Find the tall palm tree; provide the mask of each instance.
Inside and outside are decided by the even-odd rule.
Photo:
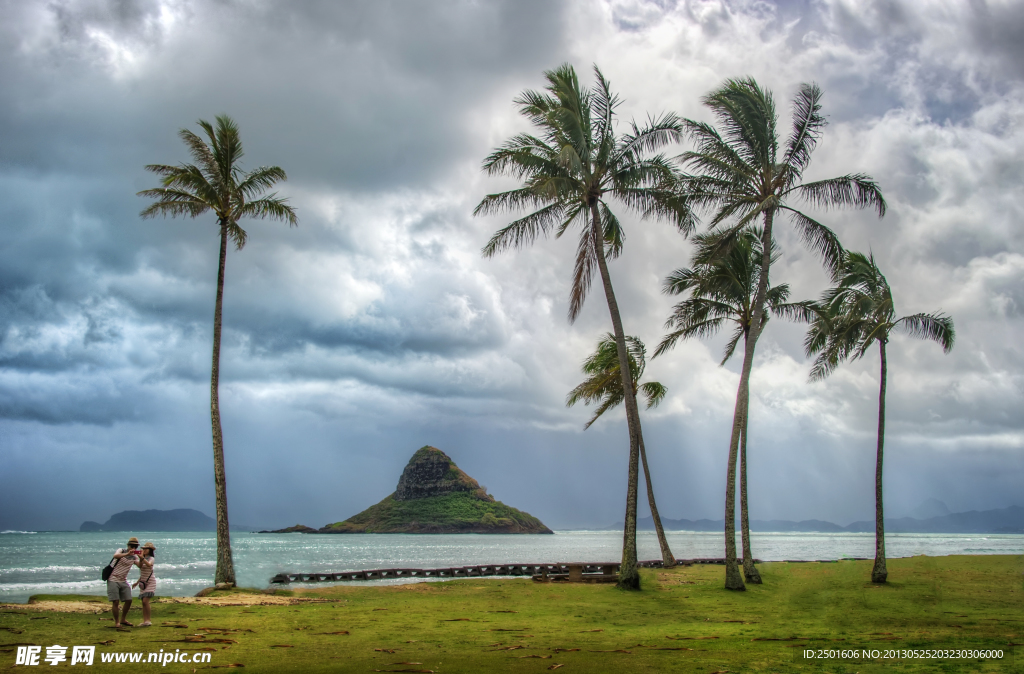
[[[655,358],[671,349],[682,339],[711,337],[729,324],[733,324],[733,330],[720,364],[724,365],[733,355],[741,339],[745,346],[752,332],[753,306],[761,269],[763,231],[759,228],[748,228],[736,233],[715,232],[696,236],[692,267],[677,269],[664,282],[664,292],[676,295],[689,294],[688,298],[675,305],[665,327],[674,329],[663,338],[655,353]],[[744,575],[747,582],[762,583],[753,561],[750,542],[747,494],[746,447],[748,420],[744,418],[733,422],[740,425],[741,434],[739,451],[741,534]],[[759,333],[769,319],[769,313],[782,316],[790,292],[787,284],[773,286],[769,284],[765,297],[768,311],[762,314]],[[770,261],[775,262],[780,254],[773,240]],[[735,484],[735,465],[729,467],[729,482]],[[749,388],[737,394],[749,395]],[[737,406],[747,408],[748,400]],[[751,370],[745,362],[743,370]]]
[[[795,314],[811,322],[804,346],[809,356],[817,354],[809,376],[812,381],[824,379],[844,360],[861,358],[877,343],[880,359],[880,378],[877,433],[875,486],[876,524],[875,558],[871,576],[872,583],[885,583],[887,578],[884,538],[883,493],[883,454],[887,373],[886,346],[893,331],[938,342],[947,354],[954,345],[955,331],[952,319],[940,313],[919,313],[897,318],[890,286],[873,258],[858,252],[847,252],[838,282],[824,294],[818,303],[804,303],[804,310]]]
[[[229,237],[239,251],[247,242],[247,232],[237,223],[241,218],[278,219],[295,226],[298,220],[292,207],[274,193],[261,196],[268,189],[287,178],[284,170],[277,166],[261,167],[247,173],[237,164],[243,155],[238,126],[229,116],[216,116],[216,127],[201,119],[198,123],[208,138],[208,142],[187,129],[180,130],[179,136],[188,148],[193,163],[174,166],[158,164],[146,165],[145,169],[161,176],[161,187],[140,191],[137,195],[157,200],[140,213],[144,219],[159,215],[196,217],[211,210],[216,217],[220,236],[219,262],[214,320],[211,378],[211,409],[217,525],[217,560],[215,582],[235,584],[235,576],[230,543],[222,433],[219,404],[219,371],[223,293],[227,244]]]
[[[623,385],[630,444],[626,513],[619,586],[628,589],[640,589],[636,552],[636,510],[639,452],[642,436],[637,404],[631,385],[625,335],[606,259],[620,255],[625,237],[620,223],[606,201],[611,196],[643,217],[668,217],[686,234],[694,227],[684,198],[673,187],[678,174],[664,155],[651,153],[680,137],[681,127],[678,118],[670,114],[649,121],[643,128],[633,124],[630,132],[619,138],[614,131],[615,111],[619,101],[598,68],[594,68],[597,84],[592,88],[582,88],[571,65],[566,64],[545,74],[547,85],[544,92],[527,90],[514,100],[522,114],[529,119],[540,135],[518,134],[485,158],[483,169],[493,175],[508,174],[522,181],[520,188],[486,196],[473,211],[478,215],[525,209],[534,211],[498,230],[482,250],[486,258],[508,249],[524,247],[554,230],[558,238],[574,225],[580,227],[569,305],[569,321],[574,321],[581,311],[596,268],[600,276],[612,322]]]
[[[825,209],[839,206],[874,207],[881,218],[885,211],[885,201],[876,183],[863,173],[803,183],[801,178],[826,123],[820,112],[821,91],[815,84],[803,84],[793,103],[793,127],[784,148],[780,148],[773,95],[750,78],[729,80],[702,100],[714,114],[722,131],[707,123],[688,120],[683,121],[696,149],[679,156],[688,172],[679,183],[691,206],[713,213],[709,226],[715,228],[729,221],[728,233],[738,232],[760,219],[763,223],[761,268],[751,314],[751,332],[745,343],[744,368],[741,373],[730,443],[725,507],[726,589],[745,589],[736,561],[734,464],[746,419],[750,369],[757,340],[760,335],[768,287],[771,245],[775,216],[785,214],[794,223],[806,244],[821,256],[835,279],[842,256],[842,248],[833,231],[790,205],[796,199]]]
[[[616,342],[613,335],[609,333],[598,344],[596,351],[585,360],[582,367],[583,373],[588,375],[587,379],[572,390],[567,397],[566,404],[569,408],[581,400],[584,404],[601,403],[592,417],[583,428],[588,428],[605,412],[619,405],[624,399]],[[638,385],[646,366],[646,347],[640,339],[634,336],[626,336],[634,396],[641,392],[647,400],[647,409],[658,405],[668,390],[658,382],[646,382]],[[666,569],[675,566],[676,562],[666,538],[656,503],[644,445],[641,438],[640,457],[645,479],[649,504],[662,555],[663,565]]]

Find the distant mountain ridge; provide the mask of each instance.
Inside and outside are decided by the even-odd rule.
[[[1012,506],[1002,509],[956,513],[922,519],[906,517],[885,520],[885,533],[947,533],[951,534],[1010,533],[1024,533],[1024,506]],[[774,532],[869,533],[875,530],[875,521],[858,521],[845,526],[822,520],[804,520],[799,522],[784,520],[750,520],[750,530],[758,532]],[[724,520],[701,519],[697,520],[662,518],[663,529],[677,531],[712,531],[719,532],[724,529]],[[651,517],[637,519],[637,529],[654,530],[653,521]],[[623,524],[617,524],[606,529],[621,529]]]
[[[83,522],[78,531],[84,532],[143,531],[176,532],[216,531],[216,521],[202,512],[192,509],[161,510],[151,509],[146,511],[131,510],[123,511],[115,514],[102,524],[92,521]],[[231,525],[231,530],[251,531],[251,527],[240,525]]]

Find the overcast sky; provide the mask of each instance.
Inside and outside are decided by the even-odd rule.
[[[622,97],[621,123],[668,111],[710,121],[699,99],[727,78],[751,75],[773,92],[786,129],[790,102],[802,81],[819,83],[830,123],[806,176],[811,179],[862,171],[878,180],[890,207],[883,220],[866,211],[817,213],[851,250],[872,251],[892,286],[899,314],[943,310],[955,319],[958,343],[948,356],[935,344],[896,336],[890,343],[886,480],[887,515],[904,515],[926,498],[941,498],[953,511],[1024,505],[1024,419],[1022,412],[1024,305],[1024,5],[1006,0],[964,2],[816,0],[777,3],[709,0],[358,2],[0,0],[0,529],[71,529],[125,509],[194,508],[214,514],[208,384],[218,244],[214,218],[140,220],[138,190],[157,185],[143,165],[188,160],[177,131],[226,112],[238,122],[246,152],[243,168],[279,164],[290,176],[279,190],[299,212],[297,229],[275,222],[242,222],[251,235],[245,250],[228,252],[220,387],[231,520],[252,526],[321,525],[347,518],[391,493],[410,454],[425,443],[440,447],[498,498],[558,528],[608,525],[623,517],[628,441],[621,408],[584,433],[592,409],[563,407],[584,358],[611,324],[598,286],[575,325],[566,320],[574,241],[570,236],[485,260],[479,250],[508,217],[472,217],[482,196],[515,185],[479,170],[488,151],[529,126],[512,104],[519,91],[543,86],[543,71],[569,61],[588,85],[596,62]],[[808,384],[802,327],[773,320],[757,348],[749,447],[751,517],[848,521],[872,518],[878,355],[841,367],[827,382]],[[641,415],[661,513],[672,518],[722,517],[729,427],[740,363],[717,366],[725,339],[687,343],[649,364],[648,375],[670,389],[663,405]],[[665,275],[689,263],[691,246],[669,223],[637,220],[618,207],[628,232],[624,254],[610,265],[627,332],[655,346],[674,300],[659,292]],[[795,299],[818,297],[828,280],[785,222],[773,282],[789,282]]]

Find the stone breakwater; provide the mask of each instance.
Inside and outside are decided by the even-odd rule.
[[[531,576],[538,579],[543,578],[559,579],[563,576],[571,577],[576,570],[585,580],[588,575],[608,577],[618,573],[620,562],[600,562],[594,563],[570,562],[565,563],[496,564],[422,569],[398,568],[337,572],[293,573],[278,573],[270,579],[270,584],[354,581],[368,580],[483,577],[490,576]],[[690,566],[696,564],[725,564],[725,558],[678,559],[675,566]],[[646,560],[637,563],[642,568],[665,568],[663,560]],[[754,562],[759,564],[763,561],[755,558]],[[791,560],[795,562],[805,560]]]

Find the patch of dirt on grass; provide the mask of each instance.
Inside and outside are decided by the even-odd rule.
[[[79,601],[48,601],[40,601],[30,604],[0,604],[0,610],[17,609],[21,611],[38,611],[87,614],[98,614],[110,612],[109,605],[97,602]]]
[[[263,594],[244,594],[238,593],[227,596],[188,597],[162,598],[162,603],[193,604],[212,606],[241,606],[264,605],[293,605],[311,603],[325,603],[323,599],[287,597]]]
[[[239,593],[228,596],[200,597],[160,597],[159,604],[194,604],[212,606],[291,605],[313,603],[325,603],[324,599],[286,597],[262,594],[243,594]],[[109,613],[110,609],[108,602],[43,600],[28,604],[0,604],[0,610],[16,609],[20,611],[95,614]]]

